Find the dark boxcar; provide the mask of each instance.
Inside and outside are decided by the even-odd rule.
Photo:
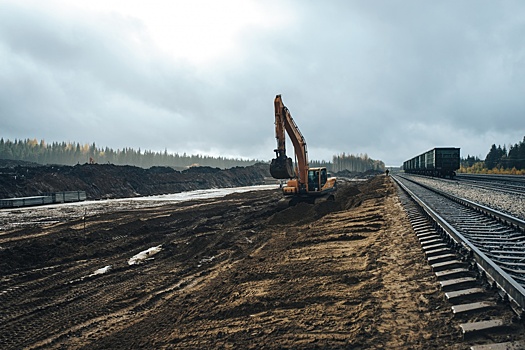
[[[454,172],[460,168],[460,148],[435,148],[435,165],[434,169],[437,176],[447,176],[452,178],[457,174]]]
[[[13,208],[18,207],[33,206],[53,203],[53,196],[34,196],[30,197],[22,197],[18,198],[0,199],[0,208]]]
[[[0,199],[0,208],[10,208],[32,206],[42,205],[47,204],[62,203],[83,201],[87,199],[85,191],[65,191],[63,192],[47,193],[42,196],[23,197],[17,198]]]
[[[86,192],[84,191],[65,191],[63,192],[57,192],[52,194],[54,198],[55,203],[62,203],[73,202],[82,201],[86,200]]]
[[[404,162],[403,166],[404,172],[429,176],[442,177],[448,177],[452,178],[456,175],[455,171],[459,169],[460,165],[460,148],[447,147],[445,148],[435,148]]]
[[[418,156],[419,160],[419,168],[422,169],[426,169],[426,159],[425,154],[421,154],[423,155]]]

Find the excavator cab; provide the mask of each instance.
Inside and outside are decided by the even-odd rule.
[[[334,200],[333,190],[334,192],[336,189],[336,179],[328,174],[327,169],[323,167],[318,168],[311,168],[307,169],[305,177],[306,179],[305,183],[300,183],[298,178],[289,179],[286,184],[282,189],[283,194],[288,200],[284,199],[283,203],[292,206],[300,202],[304,202],[312,204],[328,200]]]
[[[326,168],[312,168],[308,170],[308,192],[312,192],[313,191],[317,192],[322,190],[326,183],[328,178],[327,172]]]

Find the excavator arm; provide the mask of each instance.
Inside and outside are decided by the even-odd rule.
[[[276,158],[271,161],[270,172],[273,177],[279,179],[286,179],[297,178],[300,185],[306,185],[309,164],[308,166],[307,148],[305,140],[293,119],[288,109],[282,102],[281,95],[277,95],[274,100],[275,114],[275,126],[277,143]],[[293,168],[293,160],[286,155],[286,142],[285,133],[288,134],[293,145],[297,162],[297,174]]]

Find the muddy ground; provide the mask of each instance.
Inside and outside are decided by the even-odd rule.
[[[257,349],[261,348],[438,349],[462,349],[457,325],[427,264],[389,178],[377,176],[365,183],[341,183],[335,201],[313,205],[301,204],[279,212],[276,204],[281,196],[278,190],[234,194],[221,199],[211,199],[145,208],[114,211],[52,224],[43,223],[0,231],[0,349],[36,348],[67,349],[213,349],[220,348]],[[130,258],[142,251],[159,245],[163,250],[138,264],[129,265]],[[106,274],[95,270],[111,266]]]

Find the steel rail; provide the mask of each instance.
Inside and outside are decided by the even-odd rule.
[[[464,198],[458,197],[417,182],[402,176],[398,176],[400,177],[408,181],[409,181],[449,199],[455,202],[475,210],[491,218],[495,219],[512,227],[517,228],[524,232],[525,232],[525,221],[507,214],[491,208],[487,207]]]
[[[479,269],[485,272],[488,277],[493,280],[520,309],[518,311],[520,318],[525,311],[525,289],[484,253],[474,245],[428,205],[403,184],[396,176],[391,176],[396,182],[418,205],[436,224],[444,232],[452,239],[456,246],[456,248],[461,247],[466,249],[468,257],[473,259]],[[484,207],[469,201],[469,205],[473,204],[477,207]],[[447,199],[451,195],[446,194]],[[434,190],[437,195],[439,193]]]

